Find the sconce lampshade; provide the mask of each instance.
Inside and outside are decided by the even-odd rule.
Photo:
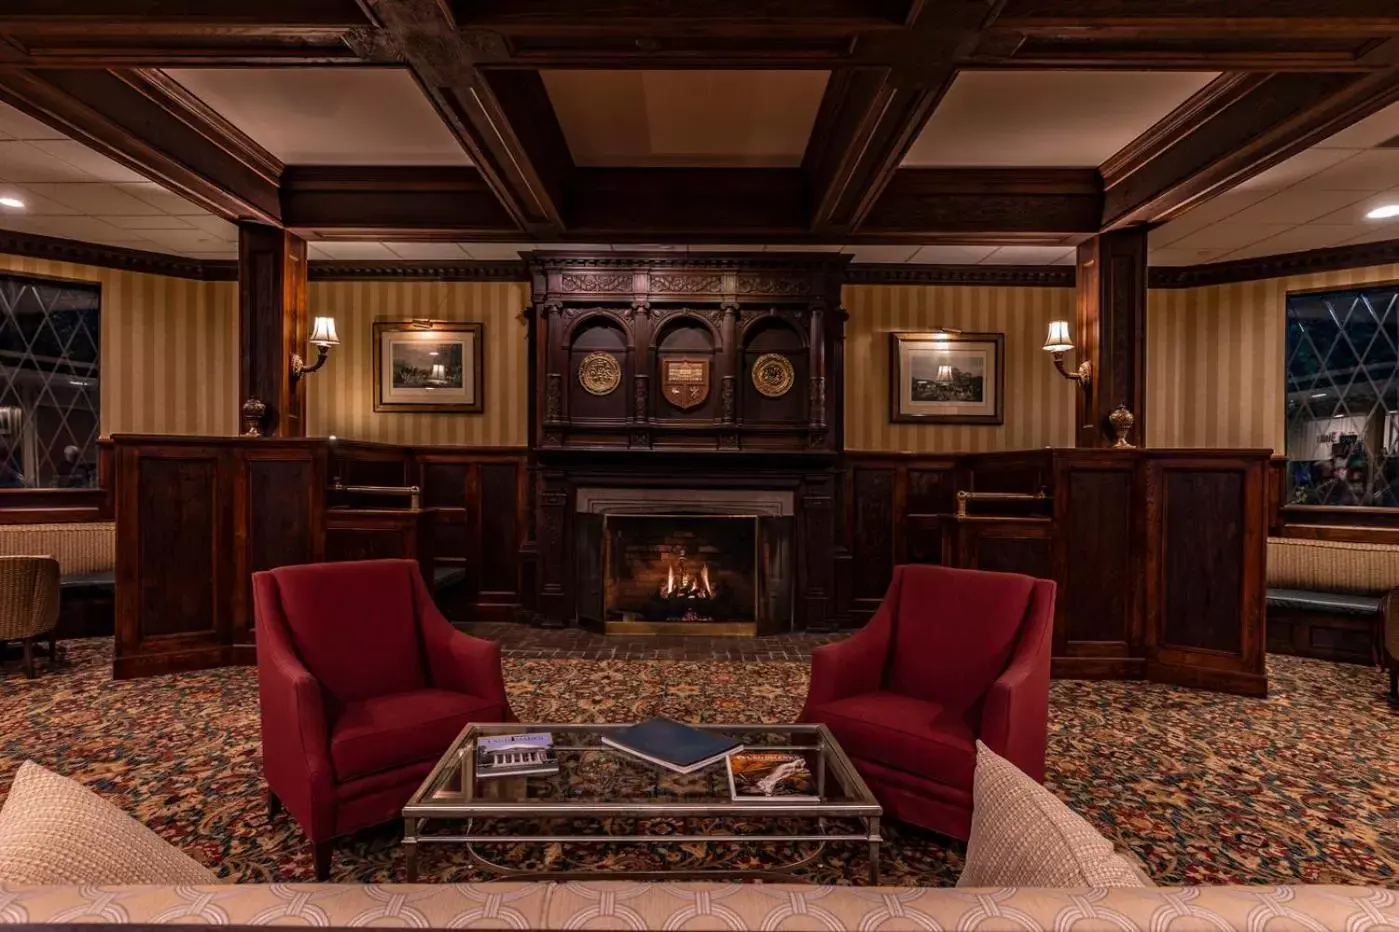
[[[1074,348],[1074,344],[1070,336],[1068,322],[1064,320],[1057,320],[1050,323],[1046,340],[1043,349],[1050,352],[1066,352]]]
[[[312,329],[308,342],[313,345],[320,346],[334,346],[339,344],[334,317],[318,317],[314,318]]]
[[[938,366],[936,377],[936,381],[941,382],[951,382],[953,379],[952,365],[943,364]]]

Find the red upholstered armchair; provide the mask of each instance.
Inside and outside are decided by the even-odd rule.
[[[813,655],[810,689],[801,721],[827,724],[889,816],[963,840],[969,835],[977,738],[1037,780],[1043,780],[1055,583],[1014,574],[911,565],[897,567],[881,606],[869,624],[847,640],[819,648]]]
[[[253,574],[263,756],[271,816],[284,804],[313,842],[317,880],[329,877],[332,839],[401,816],[401,808],[467,722],[515,721],[505,695],[498,644],[458,633],[438,611],[413,560],[373,560],[283,567]]]

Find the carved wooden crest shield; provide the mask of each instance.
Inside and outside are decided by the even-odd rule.
[[[690,410],[704,403],[708,396],[710,383],[710,358],[671,357],[662,359],[660,364],[662,393],[671,404],[682,410]]]

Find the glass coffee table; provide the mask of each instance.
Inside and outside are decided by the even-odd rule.
[[[403,809],[407,881],[417,881],[419,846],[430,844],[462,846],[476,865],[496,878],[529,876],[659,878],[733,876],[780,876],[815,861],[829,843],[867,845],[870,884],[878,884],[881,807],[825,725],[698,725],[736,739],[751,749],[799,751],[805,755],[818,785],[819,801],[732,802],[724,761],[687,775],[677,774],[603,745],[601,739],[626,725],[471,724],[457,738]],[[558,774],[480,778],[475,774],[476,744],[481,736],[550,732],[560,768]]]

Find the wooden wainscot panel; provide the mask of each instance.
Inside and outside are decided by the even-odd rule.
[[[1059,582],[1053,652],[1055,676],[1072,678],[1141,678],[1145,672],[1141,603],[1142,518],[1140,457],[1136,451],[1108,450],[1056,451],[1054,512],[1056,528],[1053,577]]]
[[[1148,679],[1247,695],[1267,695],[1264,615],[1267,514],[1267,451],[1152,450],[1146,452],[1147,514],[1146,634]]]
[[[327,453],[323,441],[304,440],[265,445],[244,442],[237,447],[237,480],[235,488],[234,571],[237,583],[233,588],[233,661],[255,663],[255,637],[251,590],[251,573],[281,566],[317,562],[324,558],[324,521]]]
[[[331,562],[382,559],[413,559],[418,561],[425,579],[432,579],[432,560],[428,545],[430,516],[426,511],[409,509],[390,509],[330,508],[325,511],[326,526],[324,559]]]
[[[1050,518],[1025,516],[952,516],[945,519],[943,551],[951,566],[997,572],[1019,573],[1039,578],[1053,578],[1053,522]]]
[[[230,662],[233,620],[231,598],[234,564],[231,548],[235,476],[234,450],[221,444],[147,442],[117,438],[117,582],[114,675],[117,679],[218,666]]]

